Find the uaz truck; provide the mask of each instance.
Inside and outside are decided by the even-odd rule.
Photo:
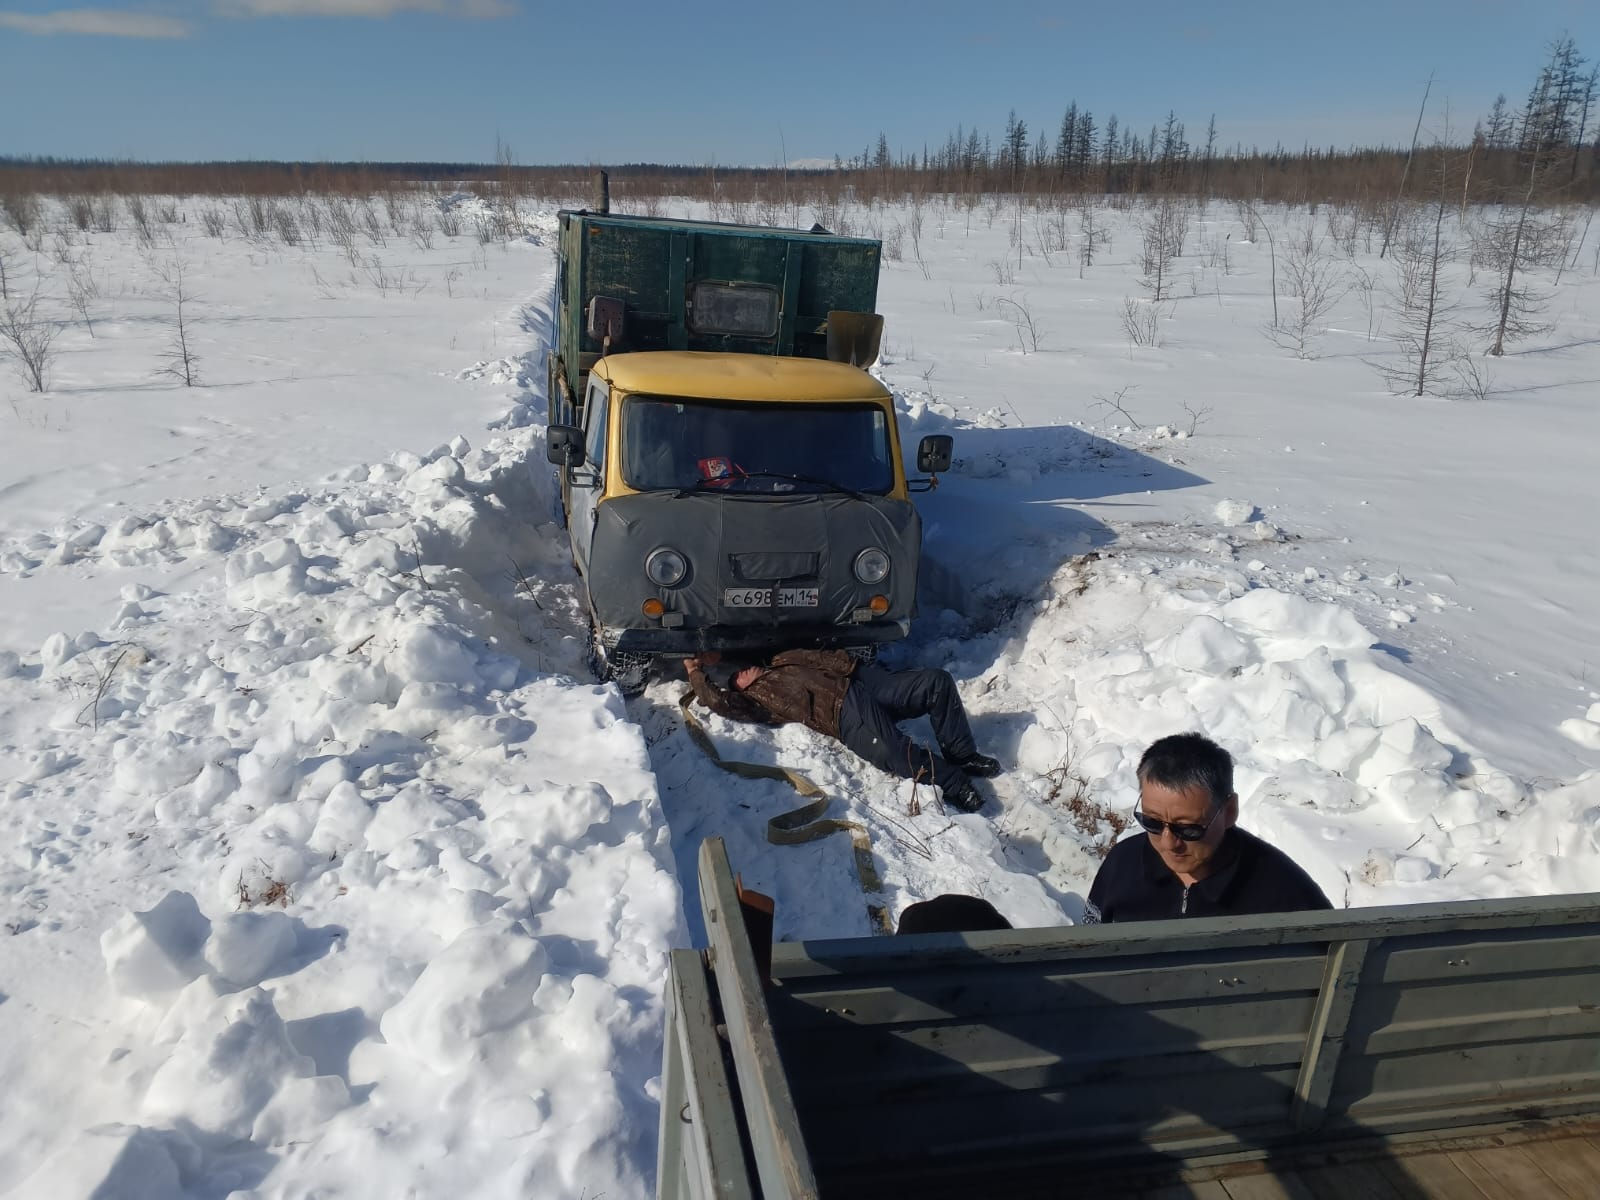
[[[548,458],[560,468],[561,503],[589,611],[591,666],[630,694],[643,689],[653,658],[714,650],[738,652],[802,646],[866,649],[906,635],[914,610],[922,525],[908,493],[932,480],[907,480],[890,391],[859,366],[875,359],[883,322],[874,313],[881,244],[873,240],[715,223],[562,211],[557,345],[549,360]],[[927,476],[950,468],[951,440],[931,435],[918,447],[917,470]]]

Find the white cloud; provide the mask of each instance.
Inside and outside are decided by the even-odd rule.
[[[215,0],[214,6],[217,12],[228,16],[254,18],[283,17],[331,17],[386,18],[402,12],[423,12],[479,19],[490,19],[508,16],[515,12],[515,5],[509,0]]]
[[[46,13],[0,12],[0,26],[38,35],[94,35],[133,38],[171,39],[188,37],[193,29],[189,23],[179,19],[155,14],[97,9],[72,9]]]

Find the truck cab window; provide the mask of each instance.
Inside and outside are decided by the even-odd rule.
[[[639,490],[707,488],[743,493],[814,493],[841,490],[883,495],[892,489],[895,481],[884,409],[870,402],[817,404],[716,402],[631,395],[622,406],[622,469],[627,484]]]
[[[596,472],[603,472],[606,444],[606,432],[608,423],[609,395],[607,387],[595,381],[591,381],[585,406],[585,416],[587,431],[585,442],[586,461]]]

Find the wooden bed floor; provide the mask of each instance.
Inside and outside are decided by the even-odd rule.
[[[1463,1139],[1444,1148],[1411,1150],[1403,1147],[1381,1156],[1287,1168],[1254,1162],[1208,1172],[1214,1176],[1124,1194],[1127,1200],[1318,1200],[1600,1200],[1600,1136],[1592,1130],[1528,1141],[1499,1136]]]

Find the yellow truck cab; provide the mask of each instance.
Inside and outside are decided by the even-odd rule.
[[[828,298],[821,284],[861,286],[861,270],[843,270],[821,251],[858,250],[857,239],[695,224],[563,213],[563,287],[559,353],[552,354],[547,455],[560,469],[562,507],[589,611],[591,666],[630,693],[643,690],[653,658],[712,650],[753,652],[800,646],[866,649],[907,635],[915,604],[922,525],[908,493],[930,480],[908,480],[890,390],[861,367],[825,356],[844,345],[855,362],[874,358],[881,319],[857,311],[806,311]],[[950,438],[934,435],[919,446],[917,469],[925,474],[949,469]],[[875,291],[877,261],[874,244],[866,266]],[[759,263],[771,264],[733,278],[740,263]]]

